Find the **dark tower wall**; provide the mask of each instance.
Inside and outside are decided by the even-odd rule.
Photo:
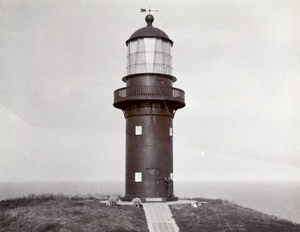
[[[167,176],[171,173],[173,173],[173,138],[169,133],[169,128],[172,127],[172,118],[156,115],[144,115],[139,117],[134,116],[126,119],[126,196],[159,197],[167,197],[167,191],[164,180],[158,180]],[[136,171],[141,173],[142,182],[135,182],[135,175]],[[136,126],[141,126],[142,130],[142,135],[136,135],[135,130]]]
[[[158,197],[162,198],[168,195],[167,185],[163,178],[173,175],[173,120],[176,110],[185,107],[184,96],[184,91],[173,87],[176,78],[170,74],[172,71],[170,47],[174,44],[165,33],[159,29],[152,27],[153,17],[148,15],[146,19],[148,25],[135,32],[126,43],[128,47],[128,54],[127,75],[122,80],[126,83],[126,87],[119,89],[114,92],[114,106],[122,110],[126,120],[126,172],[125,177],[126,181],[125,198],[129,200],[135,197],[145,198],[150,197]]]

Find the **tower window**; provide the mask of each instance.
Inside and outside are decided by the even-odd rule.
[[[173,128],[171,127],[169,127],[169,135],[172,136],[173,136]]]
[[[142,173],[140,172],[135,172],[135,182],[142,182]]]
[[[142,135],[142,126],[136,126],[135,129],[135,134],[138,135]]]

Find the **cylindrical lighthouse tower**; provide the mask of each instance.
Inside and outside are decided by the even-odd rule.
[[[176,110],[185,107],[184,91],[172,87],[176,79],[172,74],[172,62],[171,49],[173,42],[166,33],[159,29],[151,26],[155,18],[150,14],[146,16],[147,26],[136,31],[132,35],[125,43],[128,48],[127,61],[127,75],[122,79],[126,84],[125,88],[117,89],[114,93],[114,107],[121,109],[123,111],[126,121],[126,187],[124,200],[130,200],[135,197],[144,198],[167,198],[168,194],[168,188],[165,178],[173,176],[173,120]],[[177,200],[173,196],[167,200]]]

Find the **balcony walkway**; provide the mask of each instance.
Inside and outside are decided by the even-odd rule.
[[[183,90],[171,87],[153,86],[141,86],[139,87],[127,87],[115,90],[114,95],[114,106],[118,108],[122,108],[123,104],[127,104],[126,102],[130,101],[145,100],[159,100],[173,102],[177,104],[177,109],[185,106],[185,94]]]

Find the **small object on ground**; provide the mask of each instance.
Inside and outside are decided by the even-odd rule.
[[[201,202],[196,202],[197,206],[201,206],[203,204],[207,204],[208,202],[203,201]]]
[[[131,206],[135,206],[135,207],[139,208],[142,203],[141,199],[139,198],[135,198],[130,202],[132,203]]]
[[[119,197],[115,196],[111,196],[108,201],[107,200],[106,206],[116,206],[119,204],[117,202],[119,201]]]
[[[191,203],[191,205],[193,208],[197,208],[198,207],[198,203],[197,205],[198,202],[193,202],[195,203]],[[201,203],[200,204],[201,206]]]

